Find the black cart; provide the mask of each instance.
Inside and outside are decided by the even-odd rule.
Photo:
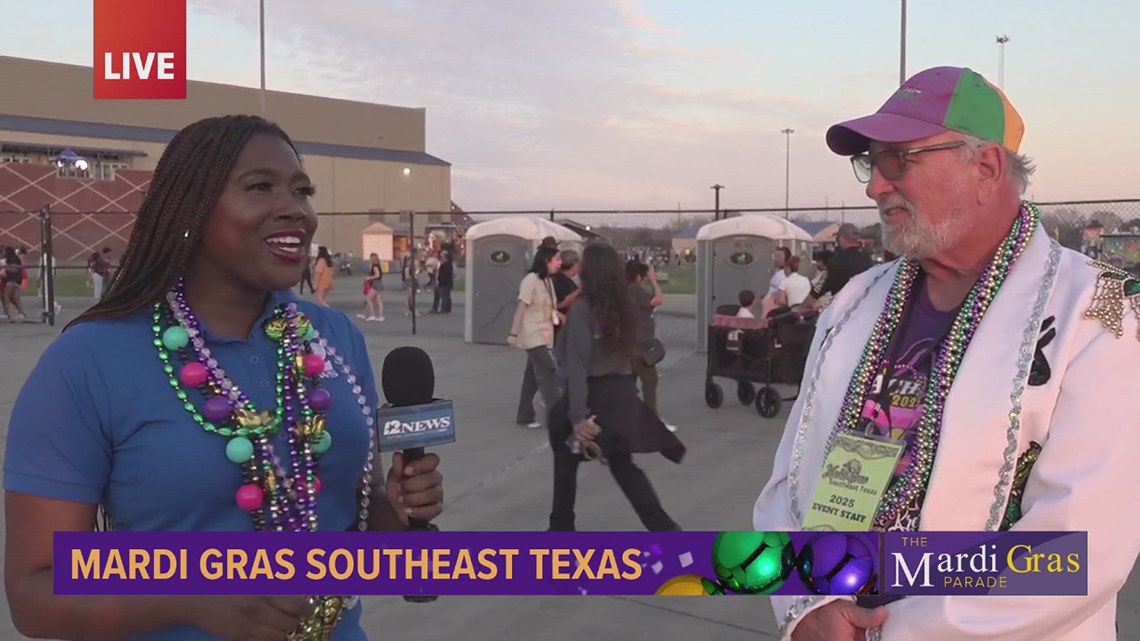
[[[778,415],[784,402],[794,402],[798,395],[815,326],[813,322],[780,323],[766,329],[760,320],[717,314],[708,328],[708,343],[705,388],[705,402],[711,409],[718,409],[724,402],[724,391],[713,379],[724,378],[736,381],[738,400],[745,405],[754,404],[757,414],[768,419]],[[776,388],[775,384],[793,385],[797,392],[785,399]]]

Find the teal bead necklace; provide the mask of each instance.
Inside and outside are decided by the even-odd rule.
[[[317,474],[319,457],[331,447],[332,439],[326,428],[324,412],[331,405],[332,397],[320,384],[320,376],[328,365],[324,357],[314,352],[315,331],[310,320],[291,303],[280,305],[262,329],[276,344],[275,411],[258,411],[248,396],[231,381],[213,357],[202,337],[201,325],[186,302],[181,283],[153,311],[154,342],[171,387],[192,419],[204,430],[227,439],[225,450],[228,460],[242,466],[243,482],[236,492],[235,502],[249,513],[256,529],[271,529],[281,531],[313,531],[317,529],[316,498],[321,488]],[[286,425],[288,468],[284,465],[272,439],[281,432]],[[206,400],[201,410],[190,400],[189,389],[197,389]]]

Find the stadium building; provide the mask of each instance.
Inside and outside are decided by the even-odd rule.
[[[189,81],[186,100],[157,101],[99,100],[93,99],[93,68],[0,56],[0,216],[0,245],[38,246],[40,234],[33,211],[52,206],[54,254],[59,265],[81,263],[90,252],[106,245],[120,251],[128,237],[133,219],[164,146],[180,128],[196,120],[215,115],[262,112],[259,89]],[[392,251],[400,253],[408,241],[410,211],[433,213],[416,216],[416,238],[423,238],[423,226],[448,227],[457,208],[451,203],[451,165],[426,152],[426,110],[396,107],[267,90],[264,116],[280,124],[295,142],[318,189],[314,204],[322,215],[317,241],[335,252],[361,254],[365,235],[372,239],[390,229]]]

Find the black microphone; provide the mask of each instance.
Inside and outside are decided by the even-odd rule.
[[[382,367],[381,384],[387,403],[377,412],[378,446],[380,452],[402,451],[404,463],[409,464],[424,457],[426,447],[455,442],[455,422],[452,401],[434,398],[434,369],[430,356],[420,348],[405,346],[394,349],[386,356]],[[438,531],[437,527],[422,519],[409,518],[408,531]],[[402,598],[410,602],[431,602],[439,597],[428,595],[409,595]]]

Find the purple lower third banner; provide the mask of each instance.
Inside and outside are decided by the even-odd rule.
[[[118,532],[98,533],[58,532],[54,539],[54,593],[61,595],[498,595],[502,596],[585,595],[848,595],[863,594],[944,595],[967,594],[1022,595],[1086,595],[1086,533],[976,533],[700,532],[449,532],[415,533]]]

